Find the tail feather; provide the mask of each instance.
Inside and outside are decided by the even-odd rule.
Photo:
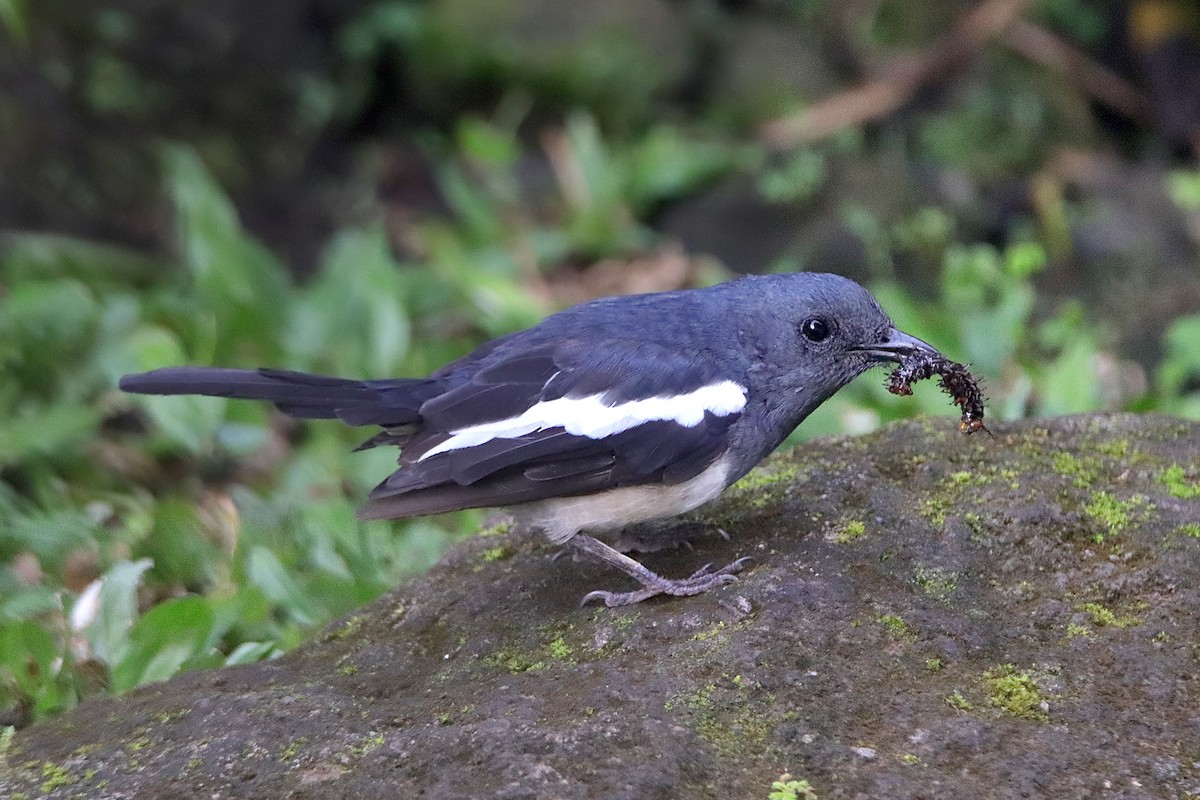
[[[170,367],[122,377],[118,386],[126,392],[156,395],[199,395],[240,399],[269,401],[291,416],[307,419],[339,418],[351,425],[412,425],[420,420],[419,408],[424,401],[438,392],[428,379],[404,379],[364,381],[280,370],[261,369],[253,370],[199,367]]]

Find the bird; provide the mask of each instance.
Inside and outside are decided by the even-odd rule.
[[[470,508],[499,507],[510,513],[517,526],[616,567],[640,585],[635,591],[591,591],[582,600],[617,608],[659,595],[692,596],[733,582],[752,559],[742,558],[720,569],[705,567],[686,578],[665,578],[603,540],[637,526],[671,525],[668,521],[713,499],[764,459],[825,400],[871,367],[937,353],[931,345],[897,329],[876,299],[856,281],[835,274],[802,272],[743,277],[709,287],[595,299],[552,314],[533,327],[498,337],[425,377],[361,380],[266,368],[167,367],[122,377],[118,385],[126,392],[154,395],[202,395],[272,402],[281,412],[299,419],[336,419],[349,426],[378,428],[358,449],[398,446],[398,468],[375,487],[357,513],[364,520],[409,518]]]

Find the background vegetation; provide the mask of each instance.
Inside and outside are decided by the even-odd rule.
[[[188,669],[275,657],[323,624],[432,564],[451,541],[479,527],[480,512],[388,524],[355,522],[354,506],[391,467],[394,452],[349,452],[365,435],[330,424],[298,425],[258,405],[205,398],[129,398],[114,389],[120,374],[171,364],[260,365],[369,377],[425,373],[493,336],[528,326],[554,309],[600,294],[704,285],[747,271],[821,269],[866,281],[899,323],[987,378],[992,420],[1117,408],[1200,416],[1199,176],[1192,147],[1200,140],[1200,25],[1185,2],[901,2],[662,0],[594,3],[377,0],[267,4],[115,2],[99,7],[0,0],[0,546],[0,722],[19,725],[66,709],[93,692],[120,691]],[[905,400],[886,394],[879,373],[860,380],[808,420],[796,436],[866,431],[895,418],[955,412],[931,384]],[[962,21],[982,7],[1017,20],[975,39]],[[879,90],[839,106],[861,85]]]

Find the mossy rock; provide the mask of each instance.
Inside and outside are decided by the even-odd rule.
[[[1199,517],[1200,425],[1160,416],[1108,415],[993,425],[994,438],[914,423],[893,425],[871,436],[811,442],[769,465],[789,482],[751,481],[705,512],[732,536],[646,557],[649,566],[673,576],[749,554],[758,561],[738,583],[696,598],[653,601],[620,611],[578,607],[579,597],[594,588],[619,588],[622,578],[601,566],[549,559],[550,547],[509,533],[465,542],[431,570],[278,661],[179,676],[114,699],[91,700],[64,717],[18,732],[3,756],[0,797],[340,798],[344,797],[657,798],[764,798],[779,785],[808,785],[817,797],[992,798],[1190,797],[1200,793],[1196,634],[1200,627],[1200,539],[1188,533]]]

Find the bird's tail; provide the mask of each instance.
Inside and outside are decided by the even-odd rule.
[[[133,393],[157,395],[196,395],[268,401],[290,416],[306,419],[322,419],[337,418],[350,425],[402,426],[416,424],[420,419],[419,408],[423,402],[439,393],[439,381],[429,379],[355,380],[290,371],[265,369],[252,370],[202,367],[170,367],[122,377],[119,384],[122,390]]]

